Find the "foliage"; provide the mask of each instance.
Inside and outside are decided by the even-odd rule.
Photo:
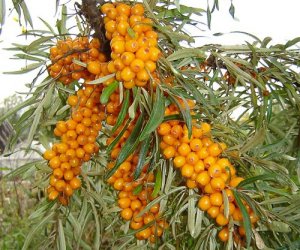
[[[155,90],[141,87],[125,90],[116,84],[102,92],[101,103],[105,104],[115,89],[119,87],[123,102],[123,111],[118,117],[118,127],[122,124],[126,114],[131,119],[139,117],[113,168],[107,172],[108,154],[112,147],[104,148],[105,140],[114,133],[109,126],[99,136],[97,142],[103,149],[82,167],[83,187],[73,194],[69,207],[43,199],[24,223],[32,229],[27,235],[22,249],[56,248],[63,249],[145,249],[152,246],[146,241],[136,241],[134,236],[136,232],[129,228],[129,222],[124,223],[118,216],[121,210],[115,202],[117,192],[105,181],[114,174],[125,159],[136,149],[140,149],[140,162],[151,162],[152,171],[156,178],[153,192],[159,195],[144,208],[145,212],[158,202],[163,216],[171,225],[164,233],[162,241],[154,247],[164,249],[238,249],[248,247],[242,242],[236,242],[232,236],[225,245],[219,241],[217,235],[220,227],[215,225],[210,217],[195,206],[200,194],[182,184],[182,177],[173,167],[173,162],[160,157],[157,128],[162,121],[183,119],[191,135],[193,120],[209,122],[213,126],[212,137],[230,146],[223,154],[235,165],[239,175],[245,178],[234,191],[235,198],[242,213],[246,234],[246,244],[251,244],[251,249],[285,249],[298,246],[300,225],[299,126],[300,105],[299,96],[299,49],[295,48],[300,38],[289,41],[285,44],[271,44],[271,39],[255,38],[254,42],[234,46],[206,45],[196,48],[192,46],[195,38],[186,33],[183,28],[195,22],[190,15],[195,12],[206,18],[209,28],[212,12],[218,8],[218,0],[206,10],[179,5],[179,1],[144,1],[145,8],[159,34],[158,44],[163,54],[157,63],[157,71],[161,84]],[[29,97],[1,117],[0,123],[20,110],[26,110],[14,125],[16,133],[8,145],[10,151],[16,150],[16,139],[27,129],[27,147],[29,151],[33,142],[37,142],[48,150],[57,139],[52,135],[57,121],[65,120],[70,116],[71,108],[67,101],[68,96],[82,87],[81,81],[75,81],[67,86],[45,74],[50,64],[49,50],[59,40],[68,36],[87,36],[91,31],[85,19],[80,22],[76,13],[70,13],[73,18],[67,19],[69,6],[63,4],[60,18],[57,22],[56,30],[44,21],[47,30],[28,30],[26,35],[40,37],[27,45],[15,45],[11,49],[20,58],[33,62],[25,68],[11,73],[20,74],[35,70],[38,76],[31,82]],[[41,177],[36,186],[42,190],[46,190],[51,170],[44,159],[18,167],[5,177],[9,180],[17,176],[23,178],[32,173]],[[260,217],[256,229],[251,229],[245,203]],[[191,115],[190,109],[178,102],[178,98],[194,100],[196,113]],[[165,116],[164,110],[170,103],[180,108],[180,114]],[[153,153],[149,158],[145,153],[149,144]],[[173,86],[167,85],[168,76],[173,77]],[[107,80],[101,78],[92,83],[101,84]],[[230,14],[234,17],[234,5],[230,9]],[[141,169],[137,168],[134,175],[138,176]],[[135,100],[129,105],[129,96]],[[116,137],[116,144],[120,138]]]

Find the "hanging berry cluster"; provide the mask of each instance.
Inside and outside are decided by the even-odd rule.
[[[191,136],[188,135],[188,129],[184,123],[177,121],[169,121],[161,124],[158,128],[158,133],[161,137],[160,147],[162,151],[163,155],[166,159],[173,159],[173,163],[174,167],[180,170],[181,174],[185,179],[187,188],[196,189],[200,191],[201,197],[198,202],[198,206],[201,210],[206,211],[209,216],[215,220],[218,226],[224,227],[219,233],[220,240],[227,241],[229,236],[228,226],[230,216],[239,223],[237,230],[240,236],[245,236],[245,230],[243,226],[243,217],[234,197],[232,189],[237,187],[240,182],[245,179],[236,175],[236,169],[227,158],[222,157],[222,153],[226,148],[226,144],[222,142],[218,142],[214,141],[210,133],[212,127],[207,123],[193,124]],[[178,114],[179,111],[176,105],[172,104],[167,107],[165,115]],[[257,222],[257,218],[249,206],[244,201],[249,214],[251,222],[253,225]],[[228,214],[225,214],[223,192],[225,193],[228,199]],[[189,101],[189,107],[193,109],[193,102]]]
[[[150,74],[156,70],[156,63],[161,53],[157,46],[157,40],[158,36],[152,27],[152,20],[144,16],[145,11],[142,4],[136,4],[131,7],[131,6],[124,3],[107,3],[101,6],[101,11],[104,15],[104,20],[106,32],[106,37],[110,40],[111,50],[111,60],[108,65],[108,69],[110,73],[116,73],[116,80],[123,82],[124,87],[129,89],[135,86],[146,86],[150,78]]]
[[[94,37],[91,41],[86,37],[79,37],[72,40],[71,38],[67,38],[64,40],[59,40],[55,46],[51,47],[50,52],[50,56],[51,64],[48,68],[50,76],[56,78],[65,85],[71,84],[74,80],[78,80],[81,78],[88,80],[93,80],[99,72],[94,70],[97,66],[106,61],[105,55],[99,51],[100,45],[100,41]],[[75,62],[75,60],[80,61],[87,64],[88,68],[85,67]]]

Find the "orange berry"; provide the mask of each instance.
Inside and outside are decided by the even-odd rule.
[[[195,139],[191,140],[190,145],[191,149],[196,152],[200,151],[200,150],[202,147],[202,141],[199,139],[197,138],[193,138]]]
[[[203,162],[204,162],[205,167],[208,168],[214,164],[215,164],[216,160],[216,158],[212,156],[209,156],[205,158]]]
[[[161,123],[158,128],[157,130],[159,135],[166,135],[170,133],[171,129],[171,127],[169,123],[165,122],[163,123]]]
[[[181,167],[185,164],[186,160],[184,156],[176,156],[173,161],[174,165],[176,168],[180,168]]]
[[[124,182],[123,178],[118,178],[113,185],[114,189],[118,190],[118,191],[122,190],[124,186]]]
[[[49,149],[45,151],[43,155],[44,159],[49,160],[50,160],[56,156],[56,153],[52,150]]]
[[[222,152],[222,150],[221,146],[217,143],[214,143],[208,146],[208,151],[210,155],[215,157],[219,156]]]
[[[183,156],[187,156],[190,152],[191,151],[190,146],[186,143],[182,143],[178,148],[178,153]]]
[[[228,227],[224,227],[218,234],[219,239],[223,242],[227,242],[229,238],[229,232]]]
[[[135,58],[130,64],[130,68],[133,72],[137,73],[143,70],[145,66],[144,61],[138,58]]]
[[[131,199],[127,197],[123,197],[125,198],[121,198],[118,200],[118,204],[120,208],[125,209],[125,208],[129,208],[131,204]]]
[[[174,138],[178,138],[182,135],[183,131],[182,126],[178,124],[176,125],[175,125],[172,127],[170,132],[171,134]]]
[[[68,181],[72,180],[74,176],[74,174],[72,170],[68,170],[66,171],[65,171],[63,175],[65,180]]]
[[[135,15],[142,16],[144,15],[144,8],[142,4],[135,4],[135,5],[131,7],[131,15]]]
[[[73,193],[74,192],[70,184],[66,184],[64,191],[64,194],[68,196],[71,196]]]
[[[53,170],[53,176],[58,179],[62,179],[64,173],[63,172],[60,168],[57,168]]]
[[[52,169],[56,169],[56,168],[60,167],[61,162],[58,156],[56,156],[52,158],[51,159],[49,162],[49,164]]]
[[[151,48],[150,46],[149,52],[150,56],[150,60],[154,61],[155,62],[158,60],[161,54],[161,51],[156,47],[152,46]]]
[[[208,172],[211,177],[219,177],[221,175],[222,171],[221,167],[217,164],[215,163],[213,164],[208,167]]]
[[[52,201],[53,200],[54,200],[59,196],[59,192],[55,190],[51,191],[48,195],[48,199]]]
[[[130,223],[130,228],[136,230],[140,229],[143,225],[143,222],[136,222],[132,220]]]
[[[198,204],[199,209],[203,210],[204,211],[208,210],[211,206],[211,204],[209,196],[205,196],[207,195],[203,196],[199,199]]]
[[[81,187],[81,180],[79,178],[75,177],[69,182],[69,183],[73,190],[75,190]]]
[[[197,153],[197,154],[199,158],[200,159],[204,160],[205,159],[209,156],[209,154],[207,150],[207,147],[202,147]]]
[[[140,200],[137,199],[132,201],[130,206],[133,211],[138,210],[140,210],[142,206],[142,204]]]
[[[203,132],[203,134],[208,134],[211,130],[211,125],[207,123],[202,123],[201,126],[201,128]]]
[[[57,191],[62,192],[65,188],[66,184],[64,180],[57,180],[56,184],[55,182],[55,187]]]
[[[131,219],[133,215],[133,211],[131,210],[132,209],[128,207],[128,208],[123,209],[121,212],[121,216],[123,219],[128,221],[131,220]]]
[[[197,154],[193,152],[190,152],[186,157],[186,161],[188,164],[195,165],[199,160],[199,158]]]
[[[214,192],[216,193],[212,193],[210,196],[210,201],[213,206],[217,206],[220,207],[223,203],[223,197],[221,192]]]
[[[121,72],[121,78],[122,80],[127,82],[132,80],[135,76],[135,74],[130,67],[125,67]]]
[[[215,206],[211,206],[207,211],[207,212],[211,218],[216,218],[220,212],[220,211],[219,207]]]
[[[229,185],[232,187],[237,187],[239,184],[241,182],[245,179],[241,177],[233,177],[230,181]]]
[[[227,225],[229,221],[224,215],[225,214],[219,213],[217,217],[216,218],[216,223],[221,226],[223,226]]]
[[[98,61],[92,61],[88,62],[87,66],[87,70],[91,73],[95,75],[97,75],[101,73],[101,63]]]
[[[212,178],[210,182],[211,186],[214,190],[219,191],[223,190],[225,188],[225,184],[224,180],[220,177],[214,177],[216,178]]]
[[[169,159],[174,157],[176,152],[174,147],[172,146],[168,146],[163,150],[163,154],[166,159]]]
[[[192,165],[186,164],[181,168],[181,173],[183,177],[187,177],[188,178],[192,176],[194,172],[194,169]]]
[[[187,187],[191,189],[193,189],[197,187],[197,182],[195,180],[187,179],[186,184]]]
[[[195,173],[199,173],[205,170],[205,168],[204,164],[202,160],[198,160],[194,166],[194,169]]]
[[[211,177],[209,175],[207,171],[202,171],[204,172],[201,172],[197,175],[196,180],[201,186],[203,186],[207,185],[210,181]]]

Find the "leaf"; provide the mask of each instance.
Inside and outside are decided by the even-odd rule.
[[[211,11],[208,5],[207,9],[206,14],[207,12],[207,23],[209,30],[211,27]]]
[[[106,150],[107,153],[111,152],[111,151],[114,147],[119,141],[120,139],[123,135],[127,129],[130,122],[131,122],[130,118],[125,124],[122,130],[121,131],[113,141],[113,142],[110,143]]]
[[[115,75],[115,73],[111,74],[110,74],[96,79],[92,81],[87,82],[85,83],[91,85],[103,83],[108,80],[114,77]],[[73,61],[77,61],[78,65],[79,63],[80,62],[81,66],[87,67],[86,66],[86,64],[81,62],[77,60],[73,59]]]
[[[22,247],[22,250],[24,250],[28,249],[32,240],[34,235],[38,232],[42,231],[43,227],[50,224],[50,222],[52,218],[55,214],[56,213],[52,212],[50,214],[43,219],[37,224],[35,224],[31,231],[28,234],[25,239],[25,241]]]
[[[50,24],[40,17],[38,17],[44,24],[49,30],[54,36],[56,34],[54,30]]]
[[[15,71],[3,72],[3,74],[23,74],[29,72],[38,68],[43,65],[44,65],[44,62],[37,62],[39,63],[35,63],[29,64],[19,70]]]
[[[62,5],[61,18],[61,19],[57,21],[56,25],[59,33],[61,35],[65,35],[69,32],[68,31],[66,27],[67,14],[67,10],[66,5]]]
[[[39,164],[43,163],[45,161],[43,160],[35,160],[37,161],[33,161],[25,164],[19,167],[12,171],[8,174],[5,177],[5,178],[10,179],[16,177],[21,176],[31,169],[32,168]]]
[[[25,107],[35,103],[38,102],[38,101],[34,95],[33,97],[32,97],[25,101],[17,105],[13,108],[6,112],[6,114],[1,117],[0,118],[0,123],[2,123],[5,119],[14,114],[18,111]]]
[[[161,189],[162,183],[162,173],[160,168],[159,167],[156,173],[155,182],[152,194],[152,197],[155,197],[153,198],[157,197],[158,194]]]
[[[140,131],[142,127],[144,116],[144,115],[145,114],[141,113],[131,134],[128,138],[121,150],[116,160],[115,165],[106,175],[106,179],[110,178],[124,161],[127,159],[130,154],[132,154],[138,145],[139,141],[138,139]]]
[[[58,219],[58,232],[59,238],[58,236],[59,249],[62,250],[66,250],[66,243],[65,238],[64,231],[61,219]]]
[[[20,4],[24,17],[25,21],[26,24],[28,22],[32,28],[33,26],[33,24],[29,11],[25,1],[21,1]]]
[[[138,162],[134,173],[134,180],[138,179],[138,178],[140,175],[145,164],[146,159],[150,145],[150,141],[151,137],[149,134],[148,137],[145,138],[145,140],[141,142],[141,147],[140,149]]]
[[[36,57],[25,54],[17,54],[13,55],[18,58],[15,59],[21,58],[20,59],[30,60],[33,61],[44,62],[44,59],[43,59]]]
[[[142,141],[159,126],[163,120],[164,116],[165,104],[165,99],[163,93],[163,91],[162,93],[158,87],[156,90],[156,99],[154,102],[153,108],[151,112],[150,117],[147,123],[140,135],[139,140]]]
[[[246,241],[247,248],[249,248],[251,241],[251,233],[252,235],[251,228],[251,223],[249,215],[246,208],[242,202],[239,195],[237,191],[233,189],[233,193],[238,206],[242,214],[243,220],[243,225],[245,229]]]
[[[233,19],[235,16],[235,8],[232,2],[231,1],[230,9],[229,7],[229,12]]]
[[[102,93],[100,97],[100,100],[101,104],[106,104],[108,102],[109,98],[113,92],[117,89],[119,85],[118,81],[114,81],[105,88],[104,88]]]
[[[1,35],[2,28],[5,22],[6,11],[6,7],[5,0],[0,0],[0,25],[1,23],[0,33]]]
[[[298,38],[293,38],[295,39],[290,40],[285,44],[284,48],[286,49],[300,42],[300,37],[296,37]]]
[[[169,61],[173,61],[185,58],[189,58],[193,57],[206,59],[205,58],[207,57],[202,49],[188,48],[184,48],[179,50],[178,50],[173,53],[167,57],[168,62]]]
[[[133,191],[132,190],[133,195],[138,195],[143,189],[143,185],[141,184],[139,185],[136,187],[135,187]]]
[[[276,179],[276,175],[274,174],[262,174],[264,175],[253,176],[255,177],[248,178],[244,180],[238,184],[237,188],[240,188],[246,186],[255,182],[259,180],[262,181],[268,180],[272,180],[275,181]]]
[[[249,138],[241,148],[240,151],[241,154],[245,153],[252,149],[253,149],[257,146],[264,142],[265,138],[266,131],[264,127],[262,127],[250,138]]]
[[[125,92],[125,95],[121,110],[120,111],[116,122],[112,130],[112,134],[113,133],[120,127],[124,120],[128,111],[130,96],[130,94],[128,88]]]

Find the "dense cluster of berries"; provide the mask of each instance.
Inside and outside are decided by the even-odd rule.
[[[96,75],[101,73],[100,67],[101,63],[106,61],[105,55],[99,51],[100,45],[101,45],[99,40],[95,38],[91,39],[91,41],[86,37],[78,37],[73,40],[71,38],[67,38],[64,40],[59,40],[55,46],[51,47],[50,52],[50,57],[52,64],[48,68],[50,76],[54,78],[58,78],[59,81],[66,85],[70,84],[72,82],[81,78],[88,80],[94,80]],[[82,62],[83,65],[74,62],[74,59]],[[86,64],[87,67],[82,66]]]
[[[48,197],[50,200],[54,200],[58,197],[62,204],[68,204],[69,197],[74,193],[72,192],[81,186],[81,182],[78,176],[81,172],[81,164],[90,160],[91,156],[99,151],[99,147],[96,142],[98,134],[102,127],[101,122],[104,118],[104,107],[100,105],[100,95],[103,87],[97,85],[93,86],[85,85],[82,89],[78,90],[76,95],[69,96],[68,103],[72,108],[71,117],[66,121],[61,121],[57,122],[54,132],[55,136],[60,137],[60,142],[54,143],[51,149],[46,150],[43,155],[44,158],[49,161],[49,165],[53,171],[49,181],[50,185],[48,189]]]
[[[121,217],[125,220],[130,222],[130,228],[134,230],[141,229],[144,225],[150,224],[145,229],[136,233],[136,239],[143,240],[149,239],[151,242],[155,242],[157,237],[162,236],[163,231],[168,225],[165,220],[159,218],[159,204],[154,205],[146,212],[140,215],[138,214],[145,208],[147,204],[155,198],[152,196],[153,188],[148,185],[154,182],[155,178],[153,172],[147,173],[148,165],[145,165],[140,176],[135,181],[133,175],[136,169],[139,159],[138,153],[136,152],[128,157],[120,166],[116,172],[108,179],[108,183],[113,186],[115,190],[119,191],[118,196],[118,204],[121,209]],[[107,165],[109,170],[113,167],[122,147],[134,128],[135,121],[132,121],[127,128],[118,142],[113,148],[110,153],[111,162]],[[118,110],[113,108],[115,104],[119,103],[119,96],[118,92],[111,95],[110,100],[106,107],[108,112],[107,120],[107,124],[114,125],[116,118]],[[107,139],[107,145],[111,144],[123,129],[124,124],[116,130],[111,137]]]
[[[156,70],[156,63],[161,53],[157,46],[157,40],[158,36],[152,27],[152,20],[144,16],[144,8],[142,4],[136,4],[132,6],[122,3],[107,3],[101,6],[101,11],[104,15],[104,20],[107,39],[112,40],[110,41],[111,49],[111,60],[108,65],[108,69],[110,73],[116,73],[116,80],[123,82],[124,87],[129,89],[135,86],[146,86],[150,78],[150,74]]]
[[[161,124],[158,128],[158,132],[162,139],[160,145],[163,155],[167,159],[173,159],[174,167],[180,170],[183,177],[185,177],[187,187],[193,189],[198,189],[201,194],[201,198],[199,199],[198,206],[201,210],[206,211],[210,217],[216,220],[217,225],[224,227],[229,223],[229,216],[232,216],[234,221],[238,221],[240,225],[238,229],[241,236],[245,235],[245,231],[242,225],[243,219],[242,214],[235,201],[232,190],[244,179],[236,175],[236,170],[227,158],[221,156],[222,152],[227,146],[223,143],[215,142],[210,135],[211,127],[208,123],[202,123],[201,126],[195,124],[192,128],[192,133],[190,138],[188,135],[188,130],[186,126],[178,121],[169,121]],[[229,211],[226,216],[224,208],[223,196],[222,192],[226,192],[229,203]],[[227,241],[229,235],[227,226],[219,234],[219,238],[223,241]],[[256,223],[257,218],[249,206],[245,204],[248,210],[252,224]],[[177,107],[172,104],[167,108],[166,113],[171,114],[178,113]]]

